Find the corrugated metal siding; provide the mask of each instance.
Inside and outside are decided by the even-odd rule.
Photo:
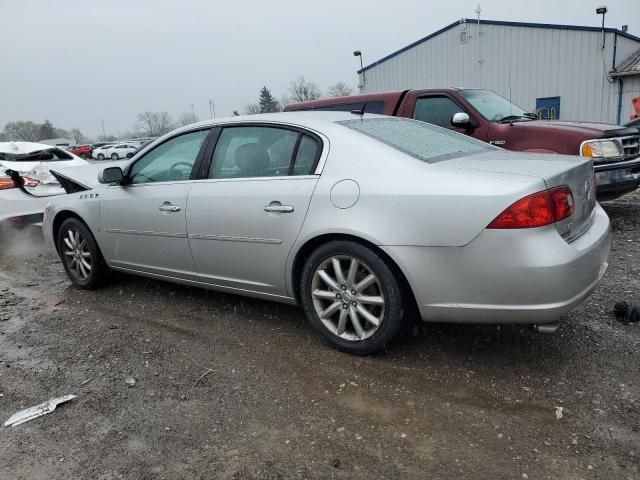
[[[630,76],[623,79],[621,118],[621,124],[627,123],[630,119],[630,117],[634,112],[634,110],[631,101],[633,97],[640,97],[640,76]]]
[[[363,92],[378,92],[418,88],[431,88],[457,86],[485,88],[490,89],[528,110],[535,110],[536,98],[561,96],[560,119],[615,123],[617,112],[617,82],[610,80],[607,75],[613,64],[614,33],[607,33],[604,52],[601,48],[602,35],[598,32],[522,27],[466,23],[453,28],[365,71],[366,82]],[[618,62],[640,46],[640,42],[618,36],[616,57]],[[466,29],[470,38],[466,43],[460,43],[460,32]]]

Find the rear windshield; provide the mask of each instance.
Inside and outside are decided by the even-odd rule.
[[[425,162],[432,163],[462,156],[479,153],[496,148],[467,136],[433,125],[424,122],[400,118],[392,117],[388,118],[366,118],[336,122],[339,124],[361,133]]]
[[[0,152],[0,160],[11,161],[40,162],[58,161],[73,160],[73,157],[62,149],[56,147],[54,148],[27,153],[18,154],[6,152]]]

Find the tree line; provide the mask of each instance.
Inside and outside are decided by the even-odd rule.
[[[73,128],[69,130],[54,127],[51,121],[47,119],[43,123],[39,123],[31,121],[20,121],[8,122],[5,126],[3,132],[0,132],[0,141],[11,141],[9,140],[19,141],[38,142],[38,141],[56,138],[65,138],[72,139],[77,144],[86,141],[86,137],[82,133],[79,128]]]
[[[292,103],[316,100],[322,97],[323,95],[318,85],[313,82],[306,80],[303,76],[299,76],[290,83],[287,93],[281,96],[279,100],[275,98],[267,87],[263,86],[259,93],[258,102],[246,105],[244,109],[245,114],[271,113],[282,111],[287,104]],[[328,88],[325,96],[332,97],[348,96],[353,93],[353,89],[343,82],[338,82]],[[238,111],[234,110],[234,115],[239,115]]]
[[[299,76],[291,82],[286,93],[277,100],[265,85],[259,90],[258,102],[245,105],[244,114],[272,113],[282,111],[288,103],[300,102],[319,99],[324,96],[317,84]],[[76,144],[85,143],[89,141],[77,127],[69,130],[54,127],[48,119],[41,123],[26,121],[8,122],[0,134],[0,141],[26,141],[35,142],[55,138],[66,138],[71,140]],[[193,112],[185,112],[175,121],[167,111],[156,112],[146,111],[137,115],[133,131],[123,133],[119,138],[129,138],[140,136],[157,137],[165,134],[177,127],[187,125],[199,121],[198,116]],[[353,94],[353,89],[343,82],[338,82],[327,89],[325,96],[330,97],[347,96]],[[99,139],[105,141],[114,141],[118,139],[115,135],[103,135]],[[240,115],[239,110],[234,110],[233,115]]]

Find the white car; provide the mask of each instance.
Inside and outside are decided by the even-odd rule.
[[[0,225],[6,222],[14,224],[28,224],[41,222],[44,208],[52,195],[64,194],[65,190],[50,172],[51,168],[71,167],[87,165],[86,161],[60,147],[30,142],[0,142]],[[18,187],[7,171],[18,173],[22,179]]]
[[[110,158],[113,160],[123,159],[127,158],[127,153],[132,153],[138,149],[138,146],[131,143],[120,143],[99,150],[98,155],[102,155],[102,158],[97,157],[100,161],[106,158]]]

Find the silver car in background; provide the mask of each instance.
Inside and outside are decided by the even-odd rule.
[[[53,172],[70,194],[53,199],[46,210],[43,228],[47,240],[55,247],[72,282],[82,288],[96,288],[111,269],[184,284],[301,305],[314,328],[337,349],[357,354],[368,354],[381,349],[397,336],[412,311],[427,321],[535,324],[552,331],[559,317],[571,310],[595,288],[607,267],[609,248],[609,219],[596,201],[592,162],[578,157],[508,152],[439,127],[408,119],[334,112],[303,112],[236,117],[189,125],[164,136],[138,153],[124,168],[93,165],[66,172]]]

